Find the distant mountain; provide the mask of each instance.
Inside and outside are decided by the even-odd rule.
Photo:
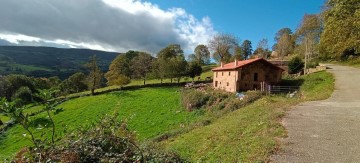
[[[18,46],[0,46],[0,75],[13,74],[11,73],[24,74],[36,77],[43,77],[58,76],[63,79],[76,72],[80,71],[85,72],[84,64],[89,61],[89,58],[95,54],[99,60],[99,65],[102,70],[105,71],[107,70],[110,63],[119,53],[115,52],[108,52],[95,50],[85,49],[68,49],[48,47],[19,46]]]

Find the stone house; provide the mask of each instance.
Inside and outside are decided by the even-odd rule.
[[[257,58],[253,59],[245,60],[241,61],[237,61],[225,64],[220,64],[222,65],[211,70],[214,72],[213,83],[213,87],[216,89],[222,89],[229,92],[236,92],[250,90],[259,90],[261,87],[261,83],[264,82],[267,84],[274,85],[280,82],[282,75],[283,69],[273,64],[262,58]]]

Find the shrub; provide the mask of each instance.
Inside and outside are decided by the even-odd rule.
[[[293,57],[289,62],[288,65],[289,74],[294,74],[299,72],[303,69],[304,65],[304,63],[300,57],[298,56]]]
[[[33,101],[33,97],[32,92],[28,87],[20,87],[15,93],[12,98],[13,102],[14,101],[17,99],[19,99],[20,100],[22,104],[27,104]]]
[[[181,93],[181,100],[184,107],[189,111],[191,111],[196,108],[201,108],[202,106],[206,104],[210,97],[210,95],[208,94],[202,93],[204,92],[197,91],[193,89],[183,89]]]
[[[126,123],[117,120],[117,116],[111,117],[107,116],[97,124],[69,136],[56,146],[50,147],[39,152],[38,150],[32,149],[22,150],[16,155],[15,162],[182,162],[184,161],[177,155],[173,153],[168,153],[147,147],[141,148],[136,142],[134,134],[127,129]]]
[[[319,66],[319,62],[317,61],[310,61],[309,63],[308,61],[307,68],[316,68],[314,67]]]
[[[250,91],[246,92],[246,97],[242,100],[241,100],[235,96],[235,94],[217,90],[208,89],[204,91],[200,91],[195,89],[183,89],[181,95],[182,105],[189,111],[193,111],[191,110],[196,109],[219,110],[232,111],[240,108],[244,106],[250,102],[254,101],[262,96],[262,93],[258,91]]]

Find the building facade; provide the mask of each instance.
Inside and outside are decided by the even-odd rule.
[[[249,90],[259,90],[261,87],[261,83],[264,82],[270,85],[274,85],[280,82],[281,80],[283,69],[273,64],[262,58],[257,58],[241,61],[237,61],[229,63],[213,69],[211,70],[214,72],[213,83],[213,87],[216,89],[222,89],[229,92],[237,92]]]

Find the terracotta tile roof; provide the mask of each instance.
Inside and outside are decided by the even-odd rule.
[[[262,60],[263,61],[273,66],[278,69],[282,69],[280,70],[284,71],[283,69],[277,66],[262,58],[257,58],[253,59],[250,59],[241,61],[237,61],[237,65],[235,67],[235,62],[228,63],[224,65],[223,66],[223,67],[220,66],[213,69],[211,70],[214,71],[231,70],[237,69],[254,62]]]

